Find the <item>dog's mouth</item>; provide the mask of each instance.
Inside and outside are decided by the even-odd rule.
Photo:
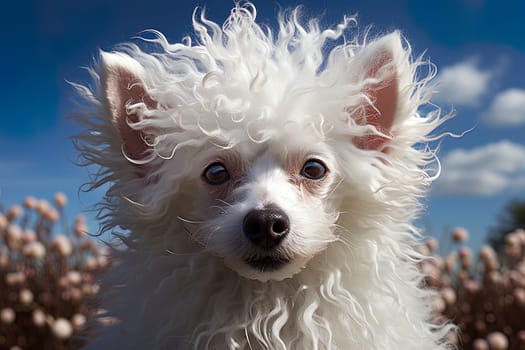
[[[243,261],[248,265],[262,272],[268,272],[275,271],[279,269],[285,265],[290,262],[290,259],[283,257],[264,256],[264,257],[253,256],[247,258]]]

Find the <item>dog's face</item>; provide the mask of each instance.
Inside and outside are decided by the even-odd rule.
[[[218,150],[213,154],[207,153],[194,175],[199,179],[191,216],[196,219],[197,225],[187,224],[187,231],[209,251],[224,258],[226,264],[243,276],[264,281],[270,279],[279,280],[293,275],[302,269],[309,260],[324,250],[329,243],[335,240],[334,227],[338,212],[334,191],[341,180],[333,154],[327,145],[317,140],[310,140],[303,135],[304,139],[295,143],[286,140],[280,139],[258,145],[250,141],[231,150]]]
[[[373,164],[385,163],[397,123],[412,112],[405,110],[411,92],[412,72],[397,32],[369,44],[359,51],[350,54],[341,47],[335,49],[324,71],[301,60],[292,68],[287,60],[279,61],[270,53],[266,59],[254,54],[252,66],[242,69],[233,64],[211,64],[209,58],[188,65],[188,56],[169,61],[137,51],[136,58],[120,53],[103,53],[101,79],[105,105],[118,142],[112,139],[116,157],[128,159],[131,172],[137,177],[136,200],[141,203],[141,193],[153,202],[161,197],[177,202],[182,191],[186,191],[182,212],[168,214],[184,225],[186,234],[208,252],[221,257],[229,267],[245,277],[262,281],[283,279],[294,275],[338,238],[336,227],[339,214],[349,208],[342,208],[341,186],[348,186],[348,178],[364,172],[361,185],[368,189],[377,170]],[[205,70],[207,64],[224,71]],[[244,38],[248,48],[253,42]],[[242,52],[248,58],[251,52]]]

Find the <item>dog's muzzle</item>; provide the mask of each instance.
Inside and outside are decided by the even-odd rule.
[[[243,259],[246,264],[262,272],[268,272],[275,271],[279,269],[290,262],[290,259],[278,253],[276,248],[280,245],[290,230],[290,222],[288,217],[284,211],[278,207],[273,206],[266,206],[261,209],[253,209],[246,214],[243,223],[243,232],[256,248],[257,252]]]

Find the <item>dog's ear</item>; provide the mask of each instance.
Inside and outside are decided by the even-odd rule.
[[[354,144],[362,149],[383,151],[387,149],[386,145],[392,136],[392,128],[399,114],[400,99],[406,97],[402,90],[401,73],[406,73],[409,68],[408,55],[402,44],[400,33],[396,31],[368,44],[352,58],[352,69],[358,76],[358,81],[364,82],[363,91],[367,98],[359,113],[352,114],[357,125],[369,125],[374,127],[377,132],[354,139]]]
[[[133,128],[129,125],[140,121],[137,107],[142,103],[148,108],[154,108],[155,104],[153,100],[148,96],[144,82],[144,68],[135,60],[127,55],[120,53],[115,53],[101,52],[101,82],[107,105],[112,118],[112,122],[120,137],[122,144],[122,149],[127,158],[138,164],[144,159],[150,149],[144,139],[144,134],[139,130]]]

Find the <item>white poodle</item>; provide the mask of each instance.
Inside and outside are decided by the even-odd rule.
[[[435,72],[430,64],[411,57],[410,47],[397,31],[372,40],[348,34],[356,19],[346,17],[337,27],[321,30],[316,19],[302,25],[297,10],[283,13],[276,31],[256,23],[253,4],[237,4],[222,26],[196,14],[193,19],[195,37],[173,45],[158,31],[148,40],[149,53],[130,43],[112,53],[102,52],[100,61],[92,71],[96,87],[75,86],[88,99],[91,111],[80,116],[88,127],[77,144],[85,160],[101,167],[91,186],[108,188],[99,212],[104,228],[117,234],[123,243],[112,252],[117,262],[103,278],[102,303],[108,314],[120,322],[96,329],[96,339],[87,349],[389,349],[416,350],[445,349],[450,347],[443,339],[452,326],[434,324],[432,312],[433,292],[424,288],[416,263],[422,258],[413,250],[419,235],[412,222],[421,212],[420,199],[433,179],[430,166],[437,161],[427,143],[438,138],[429,134],[447,118],[429,104],[430,94],[427,84]],[[114,232],[120,227],[126,234]]]

